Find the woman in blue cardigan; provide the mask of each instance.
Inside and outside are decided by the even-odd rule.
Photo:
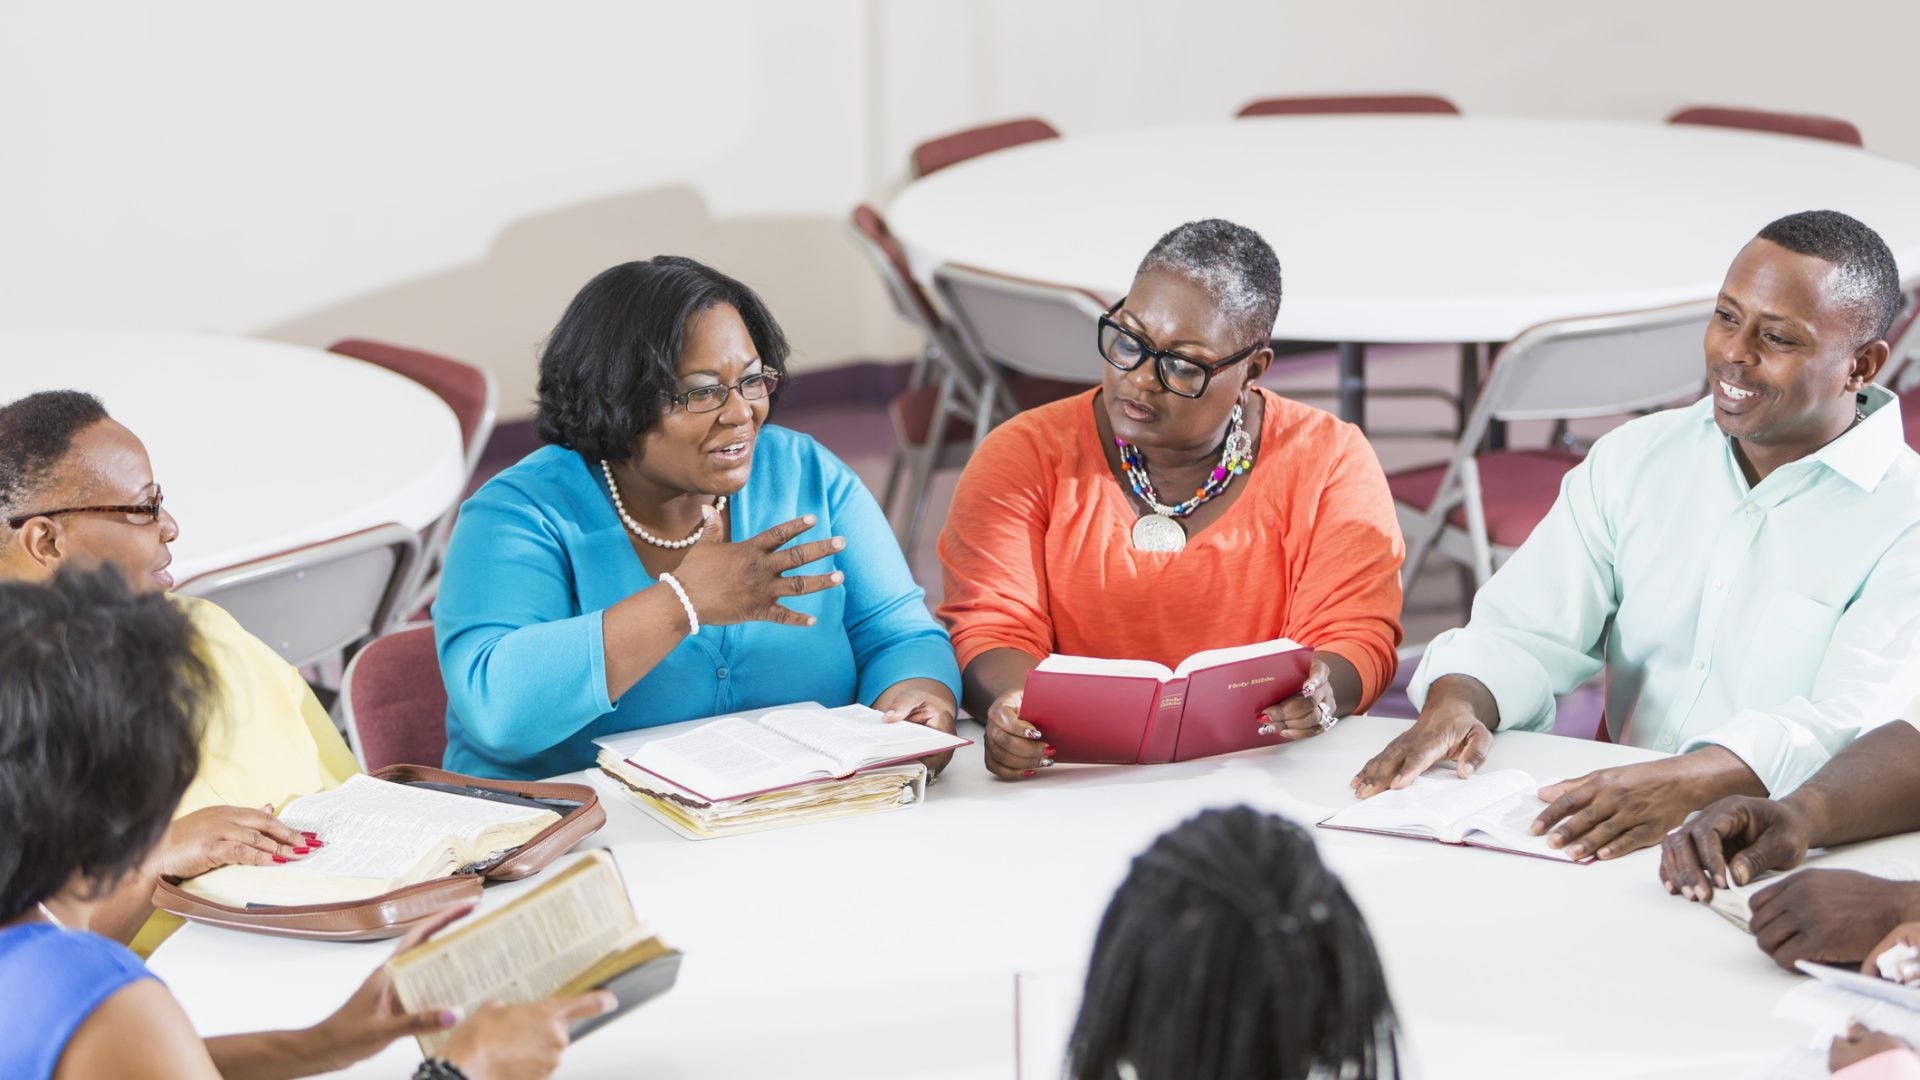
[[[549,444],[490,480],[460,509],[433,613],[448,706],[446,768],[489,777],[538,778],[584,768],[594,761],[593,738],[614,732],[799,701],[870,704],[893,718],[953,730],[958,673],[949,640],[928,610],[879,507],[850,469],[809,437],[765,423],[782,378],[789,347],[771,314],[750,288],[691,259],[664,256],[609,268],[586,285],[556,326],[541,360],[537,428]]]

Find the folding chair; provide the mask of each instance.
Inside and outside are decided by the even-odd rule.
[[[1235,114],[1236,118],[1281,115],[1384,114],[1460,114],[1459,108],[1448,99],[1436,95],[1416,94],[1390,95],[1313,96],[1258,99],[1244,106]]]
[[[1409,552],[1401,576],[1410,585],[1432,550],[1472,569],[1476,586],[1484,585],[1498,563],[1510,556],[1551,508],[1565,474],[1581,457],[1559,449],[1480,451],[1488,427],[1495,422],[1577,419],[1621,415],[1696,398],[1705,388],[1702,336],[1714,304],[1698,302],[1671,307],[1550,322],[1526,330],[1505,347],[1447,463],[1391,474],[1388,478]]]
[[[365,645],[347,666],[342,681],[340,700],[349,741],[362,767],[370,773],[391,764],[413,764],[439,767],[445,753],[447,698],[438,663],[432,624],[414,624],[382,635]]]
[[[179,585],[175,591],[216,602],[250,632],[270,644],[294,667],[305,667],[332,658],[385,631],[400,608],[399,601],[419,553],[419,534],[398,524],[387,524],[197,576]]]
[[[329,346],[329,351],[376,364],[422,384],[446,402],[460,424],[465,458],[465,477],[470,484],[494,428],[497,408],[497,388],[493,377],[482,368],[424,351],[363,339],[346,339]],[[421,612],[435,597],[443,560],[458,507],[458,501],[421,533],[421,554],[415,565],[413,580],[404,585],[399,612]]]
[[[1668,123],[1737,128],[1825,140],[1861,147],[1865,144],[1856,125],[1842,119],[1814,114],[1800,114],[1721,106],[1689,106],[1676,111],[1667,118]]]
[[[1060,133],[1045,121],[1037,118],[1024,118],[972,128],[923,142],[914,148],[911,155],[912,174],[916,179],[963,161],[996,151],[1033,142],[1060,137]]]

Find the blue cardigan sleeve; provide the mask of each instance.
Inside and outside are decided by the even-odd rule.
[[[927,608],[923,589],[915,582],[891,528],[876,501],[851,469],[823,448],[819,449],[828,478],[831,521],[834,531],[847,539],[847,548],[835,558],[845,574],[845,628],[858,672],[858,701],[870,705],[884,690],[908,678],[931,678],[944,683],[959,700],[959,672],[949,636]]]
[[[551,748],[614,708],[607,695],[601,610],[580,612],[571,560],[558,528],[532,500],[516,499],[512,487],[491,483],[463,505],[450,544],[433,613],[441,671],[451,705],[470,739],[491,755],[510,760]]]

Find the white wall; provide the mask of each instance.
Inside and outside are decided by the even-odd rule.
[[[199,328],[319,344],[356,333],[415,344],[481,362],[501,377],[504,414],[526,414],[535,348],[569,296],[594,272],[620,260],[672,250],[705,258],[761,287],[797,344],[803,368],[911,348],[841,226],[852,203],[897,190],[911,145],[941,131],[1016,114],[1043,114],[1069,134],[1225,115],[1255,95],[1351,90],[1431,90],[1449,95],[1469,112],[1657,119],[1682,102],[1709,101],[1832,113],[1855,121],[1874,151],[1920,165],[1919,100],[1897,75],[1920,42],[1920,3],[1869,0],[1553,4],[1530,0],[1183,0],[748,0],[734,3],[572,2],[558,4],[340,1],[318,7],[237,0],[70,0],[0,7],[0,326]]]

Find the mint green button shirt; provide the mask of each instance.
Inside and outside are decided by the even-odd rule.
[[[1897,399],[1876,385],[1859,396],[1866,419],[1812,455],[1780,467],[1751,488],[1713,414],[1713,399],[1631,421],[1597,441],[1587,459],[1569,473],[1548,516],[1474,599],[1469,623],[1433,640],[1412,679],[1409,697],[1420,706],[1435,678],[1456,672],[1486,684],[1499,705],[1501,729],[1546,730],[1552,726],[1556,698],[1605,670],[1608,733],[1615,741],[1671,753],[1722,745],[1748,764],[1776,797],[1796,787],[1857,735],[1899,717],[1920,686],[1920,458],[1905,444]]]

